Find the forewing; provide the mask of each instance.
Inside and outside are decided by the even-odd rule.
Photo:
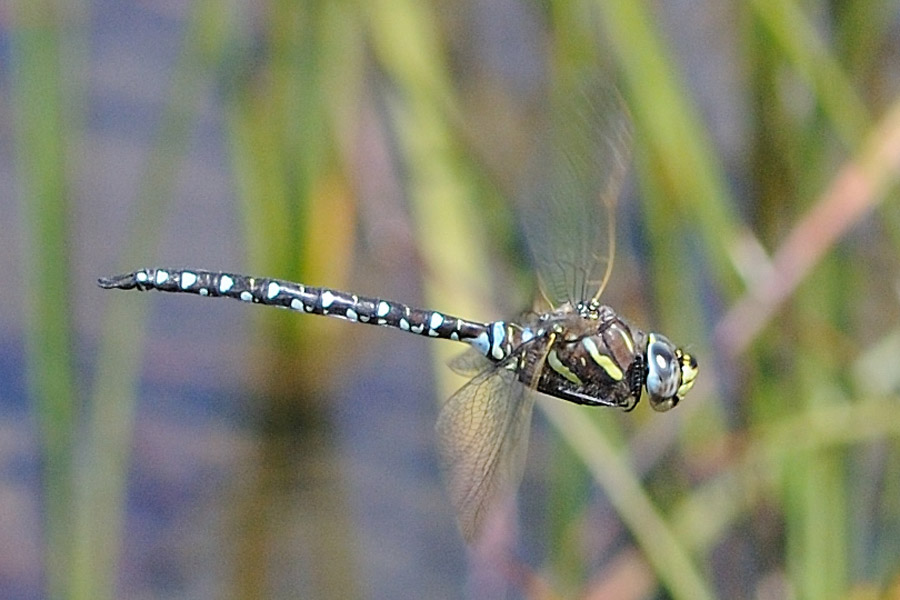
[[[578,302],[599,296],[612,263],[615,237],[615,208],[630,158],[631,132],[630,121],[624,102],[612,84],[596,77],[574,78],[576,83],[556,85],[551,96],[549,120],[537,145],[537,165],[529,171],[534,175],[522,196],[522,214],[543,294],[554,306],[566,301]]]
[[[533,402],[532,394],[518,380],[515,372],[498,365],[475,377],[452,396],[440,411],[436,427],[439,451],[444,475],[464,538],[469,542],[477,538],[490,511],[505,494],[514,492],[521,480],[523,474]]]

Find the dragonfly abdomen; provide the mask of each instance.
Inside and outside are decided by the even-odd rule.
[[[100,286],[106,288],[152,290],[215,297],[226,297],[248,302],[286,308],[305,313],[334,317],[346,320],[393,328],[419,335],[469,343],[490,359],[501,360],[508,354],[507,328],[504,322],[482,323],[467,320],[436,311],[414,308],[399,302],[362,296],[324,287],[315,287],[279,279],[261,278],[230,273],[188,269],[145,269],[99,280]]]

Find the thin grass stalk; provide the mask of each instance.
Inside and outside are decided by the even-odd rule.
[[[247,61],[251,71],[228,105],[228,130],[230,153],[236,174],[240,220],[246,242],[248,271],[344,289],[354,261],[356,206],[345,177],[338,123],[355,109],[354,91],[361,73],[359,54],[361,50],[355,7],[341,3],[319,2],[306,3],[272,2],[259,38],[266,61]],[[281,488],[253,487],[254,500],[237,505],[238,521],[246,524],[239,533],[238,568],[233,571],[233,585],[239,595],[253,596],[268,588],[274,566],[258,559],[260,549],[273,545],[274,525],[286,518],[301,524],[310,538],[322,542],[306,556],[311,563],[309,585],[318,597],[358,597],[350,510],[342,501],[344,474],[337,470],[325,477],[317,471],[322,463],[337,463],[327,407],[338,363],[320,351],[338,336],[351,334],[328,319],[305,320],[285,311],[261,311],[251,316],[257,322],[253,330],[260,341],[253,368],[256,410],[262,421],[287,419],[290,424],[301,418],[310,424],[290,442],[305,458],[291,469],[290,476],[318,482],[305,502],[292,505],[288,516],[274,511],[284,502]],[[284,479],[277,465],[290,465],[295,456],[285,457],[285,444],[276,434],[261,436],[263,459],[259,463],[261,481]]]
[[[577,412],[557,402],[539,403],[557,430],[564,433],[564,438],[589,469],[598,483],[603,487],[611,503],[634,536],[661,583],[675,599],[698,600],[715,598],[714,592],[697,567],[682,541],[677,538],[665,518],[656,508],[620,452],[588,421],[580,417]]]
[[[848,538],[849,508],[853,494],[848,469],[849,452],[842,450],[799,453],[789,463],[793,468],[784,482],[786,527],[788,534],[788,547],[793,551],[788,555],[789,575],[802,598],[841,598],[847,588],[850,542]],[[856,273],[837,252],[829,252],[813,272],[807,283],[799,288],[788,315],[796,322],[794,384],[789,389],[798,389],[801,401],[815,407],[849,402],[848,391],[842,383],[846,356],[841,344],[833,344],[833,336],[846,320],[847,309],[860,301],[854,297]],[[818,184],[833,162],[827,141],[822,139],[816,118],[806,126],[813,144],[799,143],[795,155],[803,157],[808,169],[798,177],[798,196],[809,197],[807,190]],[[776,396],[789,394],[782,390]]]
[[[846,588],[848,543],[846,535],[848,501],[846,488],[847,476],[845,464],[846,453],[841,451],[824,451],[794,452],[786,465],[782,492],[784,500],[788,552],[787,561],[789,575],[800,597],[822,599],[842,597]],[[799,350],[802,355],[797,375],[801,388],[800,396],[811,406],[821,406],[845,401],[832,387],[835,379],[822,355],[821,348],[808,343],[800,343]]]
[[[62,44],[59,18],[65,13],[54,1],[20,2],[14,6],[17,23],[12,36],[13,94],[16,129],[16,169],[23,195],[20,228],[25,232],[23,305],[26,312],[25,335],[28,392],[34,404],[39,427],[43,465],[43,502],[45,510],[44,555],[48,598],[67,598],[67,580],[72,561],[71,503],[76,391],[72,360],[73,342],[71,304],[67,288],[59,283],[70,280],[72,271],[69,228],[71,223],[66,154],[70,131],[65,115],[64,102],[82,106],[76,98],[64,98],[64,74],[61,69]]]
[[[419,236],[419,247],[430,275],[425,282],[426,302],[455,314],[484,314],[484,306],[478,300],[488,297],[487,249],[481,240],[490,239],[481,233],[474,209],[473,176],[467,174],[459,150],[464,145],[454,137],[452,125],[458,110],[443,50],[436,42],[440,38],[433,30],[435,19],[426,5],[405,0],[380,0],[371,4],[367,13],[371,36],[377,57],[402,94],[394,112],[401,146],[410,167],[409,197]],[[435,349],[435,370],[439,383],[439,393],[445,398],[457,388],[461,380],[446,369],[445,363],[458,349],[442,345]]]
[[[809,86],[816,100],[822,107],[833,130],[849,150],[855,150],[860,142],[870,123],[867,109],[845,71],[816,30],[793,0],[755,0],[750,3],[756,16],[768,29],[773,38],[779,43],[781,52]]]
[[[613,0],[594,3],[602,17],[602,24],[623,76],[623,92],[631,108],[637,133],[659,158],[656,175],[661,189],[667,192],[666,202],[678,211],[684,222],[696,222],[696,230],[703,242],[702,251],[722,292],[735,293],[738,284],[737,271],[726,251],[737,236],[739,224],[734,213],[734,202],[728,188],[722,167],[691,103],[686,89],[677,74],[679,69],[671,61],[672,52],[665,47],[650,10],[644,0]]]
[[[142,348],[135,340],[142,339],[150,298],[111,294],[105,297],[109,305],[99,348],[96,379],[90,404],[85,444],[81,451],[75,508],[75,536],[77,544],[69,593],[72,598],[98,600],[114,598],[123,525],[126,478],[129,460]],[[128,270],[153,261],[174,187],[178,167],[188,145],[192,131],[191,125],[201,95],[210,81],[197,74],[214,72],[229,25],[228,14],[214,2],[200,1],[192,5],[193,11],[188,17],[183,47],[173,71],[172,87],[139,189],[139,197],[126,248],[122,254],[121,270]]]

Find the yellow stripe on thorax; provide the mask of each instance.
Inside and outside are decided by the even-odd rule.
[[[573,372],[561,362],[555,350],[552,350],[548,353],[547,360],[552,369],[570,381],[578,385],[583,385],[583,383],[574,372]]]
[[[588,352],[593,360],[615,381],[621,381],[624,376],[621,370],[609,356],[600,353],[599,349],[593,339],[589,337],[582,338],[582,344]]]

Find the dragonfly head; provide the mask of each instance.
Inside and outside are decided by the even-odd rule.
[[[650,333],[648,337],[647,352],[647,372],[645,384],[652,408],[661,412],[669,410],[678,404],[692,387],[698,372],[698,365],[696,359],[691,355],[674,346],[669,340],[660,334]]]

